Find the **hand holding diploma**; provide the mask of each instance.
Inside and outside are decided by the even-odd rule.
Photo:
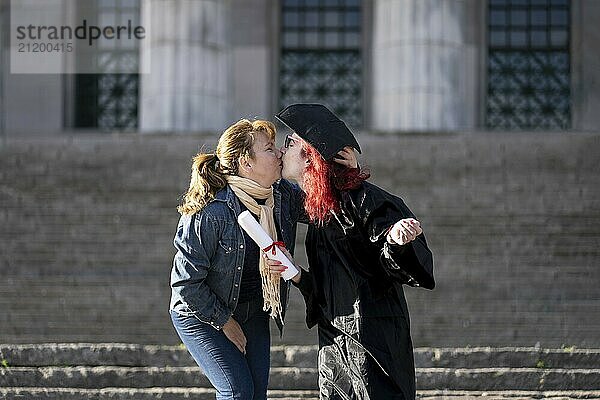
[[[269,266],[270,273],[274,275],[280,275],[284,273],[289,268],[284,265],[279,261],[270,259],[266,253],[263,253],[263,257],[265,257],[266,261]],[[296,267],[298,271],[296,275],[292,276],[291,278],[295,283],[299,283],[301,276],[301,268]],[[293,259],[285,247],[281,249],[285,256],[293,262]]]
[[[267,257],[267,260],[274,260],[278,261],[280,266],[287,267],[285,268],[280,268],[281,276],[284,280],[288,280],[298,275],[298,270],[290,259],[288,251],[282,252],[286,249],[282,245],[282,243],[276,242],[266,233],[249,211],[243,211],[238,217],[238,222],[240,225],[257,244],[263,251],[263,255]],[[268,263],[271,268],[271,273],[276,272],[272,270],[272,265],[269,261]]]

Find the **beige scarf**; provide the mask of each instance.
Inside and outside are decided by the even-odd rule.
[[[273,188],[264,188],[254,181],[243,177],[229,175],[226,177],[229,185],[239,199],[248,209],[253,214],[259,217],[259,223],[274,241],[277,241],[277,233],[275,225],[273,212],[274,206]],[[282,308],[280,301],[280,278],[270,274],[268,266],[263,257],[259,257],[259,269],[261,277],[264,303],[263,307],[264,311],[270,311],[271,318],[281,317]],[[265,205],[259,205],[255,199],[266,199]],[[264,249],[260,249],[261,254]]]

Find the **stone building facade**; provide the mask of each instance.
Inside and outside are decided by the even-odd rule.
[[[190,158],[204,146],[213,147],[220,130],[241,117],[269,118],[287,103],[316,100],[332,106],[359,134],[364,158],[377,184],[403,197],[423,224],[436,260],[436,290],[406,289],[415,346],[533,345],[599,347],[600,303],[598,288],[600,251],[600,91],[597,85],[600,77],[600,0],[98,0],[107,21],[137,18],[148,26],[149,40],[139,53],[127,53],[143,66],[149,63],[150,73],[118,74],[14,74],[9,69],[10,1],[0,0],[0,310],[0,343],[53,341],[173,343],[179,341],[168,318],[168,276],[174,253],[172,239],[178,216],[176,206],[189,181]],[[317,334],[305,330],[302,298],[294,289],[283,340],[273,334],[273,343],[315,344]],[[300,226],[297,246],[300,263],[304,265],[303,232]],[[66,5],[84,1],[52,0]]]
[[[79,130],[162,132],[217,131],[240,117],[270,117],[287,103],[315,100],[332,106],[352,127],[369,131],[407,132],[416,131],[553,130],[598,130],[600,119],[595,110],[600,103],[600,68],[599,33],[600,4],[593,0],[129,0],[102,0],[108,20],[118,21],[132,14],[150,26],[147,43],[135,56],[150,66],[150,73],[122,75],[49,75],[11,74],[8,54],[10,1],[2,1],[2,127],[6,135],[61,132]]]

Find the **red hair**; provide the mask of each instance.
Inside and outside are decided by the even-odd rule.
[[[302,152],[309,162],[304,172],[303,179],[303,188],[306,194],[304,206],[310,221],[314,223],[327,223],[332,216],[332,212],[338,212],[340,209],[340,191],[357,188],[360,184],[370,176],[369,172],[362,171],[358,168],[348,168],[338,164],[333,161],[325,161],[317,150],[306,142],[302,140]]]

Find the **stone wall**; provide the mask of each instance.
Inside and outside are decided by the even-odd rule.
[[[416,346],[533,345],[538,341],[544,346],[576,345],[598,348],[600,325],[600,269],[600,134],[475,133],[448,135],[359,135],[364,152],[360,162],[371,167],[372,181],[402,197],[421,220],[434,253],[437,284],[435,291],[406,288],[412,321],[413,340]],[[178,217],[175,207],[188,184],[191,157],[204,146],[210,150],[217,136],[89,135],[18,139],[10,136],[0,154],[0,342],[126,342],[173,344],[179,341],[168,320],[169,274],[174,251],[171,243]],[[274,343],[316,344],[315,331],[307,332],[303,325],[303,302],[293,288],[291,307],[283,341],[274,335]]]

